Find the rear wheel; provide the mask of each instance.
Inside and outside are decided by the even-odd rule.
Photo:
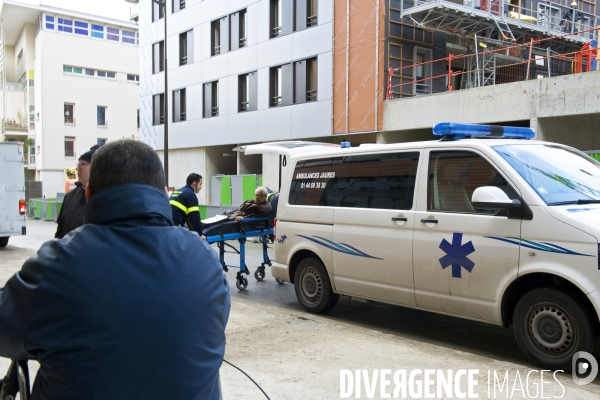
[[[6,247],[8,243],[9,239],[9,237],[0,237],[0,247]]]
[[[339,299],[339,295],[334,293],[332,290],[328,274],[325,268],[321,262],[313,258],[305,258],[300,262],[296,271],[294,283],[296,295],[301,305],[310,312],[317,313],[323,313],[328,311],[334,307]]]
[[[537,365],[553,370],[559,369],[570,371],[572,367],[572,358],[576,352],[583,351],[593,353],[596,342],[593,321],[588,313],[573,297],[562,291],[552,288],[539,288],[526,293],[518,302],[514,312],[513,320],[515,336],[522,351]]]

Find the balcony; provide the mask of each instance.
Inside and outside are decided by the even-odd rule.
[[[12,118],[6,118],[2,120],[2,133],[6,135],[11,135],[11,133],[18,136],[22,135],[22,133],[28,133],[28,128],[26,123]]]

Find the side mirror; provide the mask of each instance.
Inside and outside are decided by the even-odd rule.
[[[504,191],[496,187],[490,186],[484,186],[476,189],[473,193],[471,202],[474,208],[479,209],[493,209],[514,210],[518,210],[521,206],[521,202],[518,200],[511,200]]]

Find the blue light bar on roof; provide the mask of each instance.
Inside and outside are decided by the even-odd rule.
[[[469,124],[463,124],[446,122],[434,124],[433,131],[433,135],[444,136],[444,140],[452,140],[471,137],[489,137],[513,139],[530,139],[534,137],[535,133],[533,129],[529,128],[506,126],[483,125]]]

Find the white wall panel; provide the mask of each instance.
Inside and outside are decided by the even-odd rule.
[[[258,70],[258,110],[267,109],[269,108],[269,68],[262,68]]]
[[[226,77],[220,80],[226,82],[226,87],[221,88],[220,90],[223,95],[223,99],[227,105],[227,114],[219,114],[222,115],[229,115],[234,114],[238,112],[238,106],[237,108],[238,100],[238,79],[237,75],[233,76]]]
[[[228,131],[227,142],[232,144],[254,142],[258,141],[258,111],[252,111],[250,112],[244,112],[228,115]]]
[[[203,62],[202,71],[202,82],[208,82],[213,81],[222,77],[226,76],[227,72],[228,62],[228,53],[216,56],[206,60]]]
[[[202,119],[201,142],[203,146],[210,146],[214,145],[223,144],[223,138],[227,138],[228,123],[227,125],[228,119],[226,116],[221,116],[217,117],[206,118]]]
[[[292,35],[286,35],[273,39],[269,40],[263,43],[258,43],[258,67],[274,66],[292,61]]]
[[[258,39],[258,43],[262,43],[268,41],[270,37],[270,27],[269,4],[269,0],[264,0],[257,3],[258,13],[257,19]]]
[[[199,31],[201,32],[201,36],[198,42],[202,46],[199,48],[197,48],[195,43],[195,51],[198,50],[199,56],[195,56],[195,59],[203,61],[211,58],[211,34],[210,27],[211,25],[209,21],[208,23],[204,23],[200,26]]]
[[[331,52],[332,46],[332,25],[330,22],[329,24],[321,25],[300,31],[290,35],[292,38],[292,43],[291,47],[292,51],[292,59],[296,60],[309,57],[326,52]]]
[[[203,111],[203,88],[202,84],[194,84],[186,87],[186,115],[187,121],[193,121],[202,119]]]
[[[227,6],[228,1],[218,0],[204,0],[202,3],[202,22],[209,22],[214,20],[227,14],[228,7]]]
[[[290,140],[292,137],[291,123],[292,109],[293,106],[288,106],[284,107],[278,107],[257,111],[258,115],[258,141]]]
[[[318,0],[318,25],[333,22],[333,0]]]
[[[248,6],[247,9],[247,19],[248,23],[247,32],[248,30],[247,39],[247,46],[254,46],[258,43],[259,39],[258,33],[259,31],[259,3],[255,3]]]
[[[244,48],[227,53],[228,59],[228,74],[233,75],[237,75],[249,72],[256,71],[258,62],[257,61],[258,56],[257,53],[257,47],[255,46]]]
[[[330,135],[332,126],[331,121],[332,109],[332,105],[331,101],[317,101],[291,106],[292,110],[291,124],[292,130],[292,138],[295,139],[311,137],[325,136]]]

